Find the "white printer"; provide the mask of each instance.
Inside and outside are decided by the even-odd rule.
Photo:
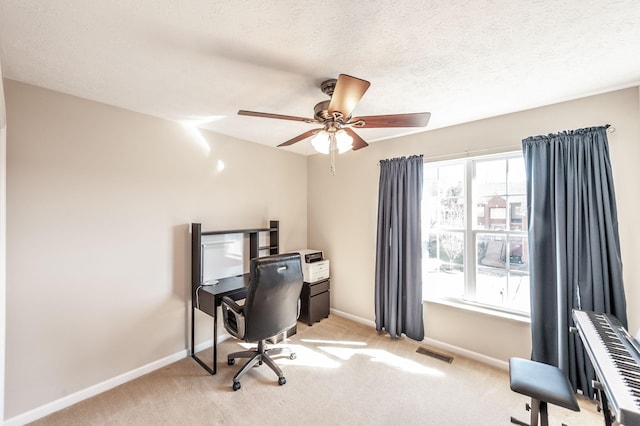
[[[311,283],[327,279],[329,278],[329,260],[324,259],[322,251],[309,249],[304,249],[295,251],[300,254],[303,274],[303,280],[306,282]]]

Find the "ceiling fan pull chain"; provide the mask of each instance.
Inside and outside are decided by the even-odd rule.
[[[336,169],[335,165],[336,161],[336,154],[338,150],[336,141],[335,132],[331,132],[329,133],[330,143],[329,151],[330,157],[330,168],[331,172],[335,177]]]

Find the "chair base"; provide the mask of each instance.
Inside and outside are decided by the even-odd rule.
[[[265,341],[263,340],[258,343],[257,349],[252,350],[242,351],[229,354],[227,357],[228,364],[233,366],[236,358],[250,358],[236,374],[233,379],[233,387],[234,391],[240,389],[240,379],[257,364],[261,366],[263,362],[273,370],[278,377],[278,384],[283,385],[287,382],[283,372],[271,357],[288,351],[290,359],[295,359],[296,354],[287,348],[275,348],[267,349]]]

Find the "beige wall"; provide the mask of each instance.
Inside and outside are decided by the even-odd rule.
[[[640,203],[636,182],[640,181],[640,91],[635,88],[373,144],[367,149],[339,156],[336,177],[330,174],[327,156],[305,157],[207,132],[192,132],[177,124],[23,84],[5,80],[8,125],[7,142],[7,321],[5,418],[10,418],[168,356],[184,351],[188,346],[189,254],[187,223],[202,222],[206,228],[217,229],[264,226],[270,218],[281,220],[281,251],[303,247],[324,249],[332,265],[332,308],[368,320],[374,320],[374,277],[378,166],[380,159],[422,153],[429,160],[520,149],[520,141],[527,136],[609,123],[617,129],[609,136],[618,202],[622,250],[631,331],[640,329],[640,267],[634,257],[640,247],[640,227],[634,226]],[[530,349],[528,325],[438,304],[425,304],[426,337],[500,360],[513,355],[528,356]]]
[[[640,180],[640,144],[638,88],[629,89],[489,119],[371,144],[369,148],[339,156],[336,176],[331,176],[327,156],[315,155],[308,159],[308,242],[311,247],[324,250],[331,262],[332,288],[332,308],[369,320],[374,321],[374,287],[377,190],[379,175],[378,160],[421,153],[430,161],[488,153],[521,150],[521,139],[530,136],[611,123],[617,129],[609,137],[618,206],[625,285],[628,297],[630,329],[637,330],[640,326],[640,266],[636,258],[640,242],[640,229],[637,225],[637,212],[640,206],[637,184]],[[425,329],[427,338],[503,361],[512,356],[528,356],[530,352],[529,326],[525,324],[427,302],[425,309]],[[366,139],[366,128],[359,133]]]
[[[0,62],[0,308],[2,309],[0,313],[0,420],[4,418],[4,394],[5,372],[5,353],[6,319],[6,217],[6,114],[4,96],[4,87],[2,79],[2,66]]]
[[[190,249],[187,223],[201,222],[205,230],[265,227],[270,219],[281,220],[281,251],[307,246],[306,158],[301,156],[207,132],[190,131],[178,124],[16,82],[5,80],[8,131],[7,164],[7,273],[6,418],[10,418],[168,356],[185,351],[188,345],[188,320],[190,301]]]

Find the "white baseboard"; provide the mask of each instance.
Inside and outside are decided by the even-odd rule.
[[[508,370],[508,362],[504,361],[482,354],[462,348],[452,345],[434,339],[426,338],[421,342],[445,350],[448,352],[463,356],[473,360],[487,364],[503,370]],[[375,328],[375,321],[368,320],[340,311],[331,308],[331,313],[365,325],[367,325]]]
[[[122,384],[140,377],[163,367],[190,356],[189,350],[185,350],[148,364],[133,370],[84,389],[14,417],[7,420],[2,424],[5,426],[21,426],[39,419],[77,403],[111,389]],[[195,352],[211,348],[213,340],[209,340],[195,345]],[[231,337],[229,334],[222,334],[217,340],[219,344]]]
[[[492,357],[462,348],[452,345],[434,339],[424,338],[423,343],[445,350],[452,353],[457,354],[476,361],[501,369],[508,371],[509,365],[507,361],[500,360]]]
[[[331,308],[330,311],[331,313],[336,315],[353,321],[365,325],[370,326],[375,328],[375,322],[370,320],[367,320],[357,316],[350,314]]]
[[[4,422],[4,426],[20,426],[42,418],[50,414],[111,389],[122,384],[137,378],[189,356],[189,352],[185,350],[145,365],[136,369],[120,375],[61,398],[9,419]]]
[[[209,340],[203,342],[195,345],[195,353],[211,348],[213,340],[209,338]],[[222,334],[224,335],[219,335],[217,339],[217,343],[219,344],[223,342],[232,337],[230,334]]]

